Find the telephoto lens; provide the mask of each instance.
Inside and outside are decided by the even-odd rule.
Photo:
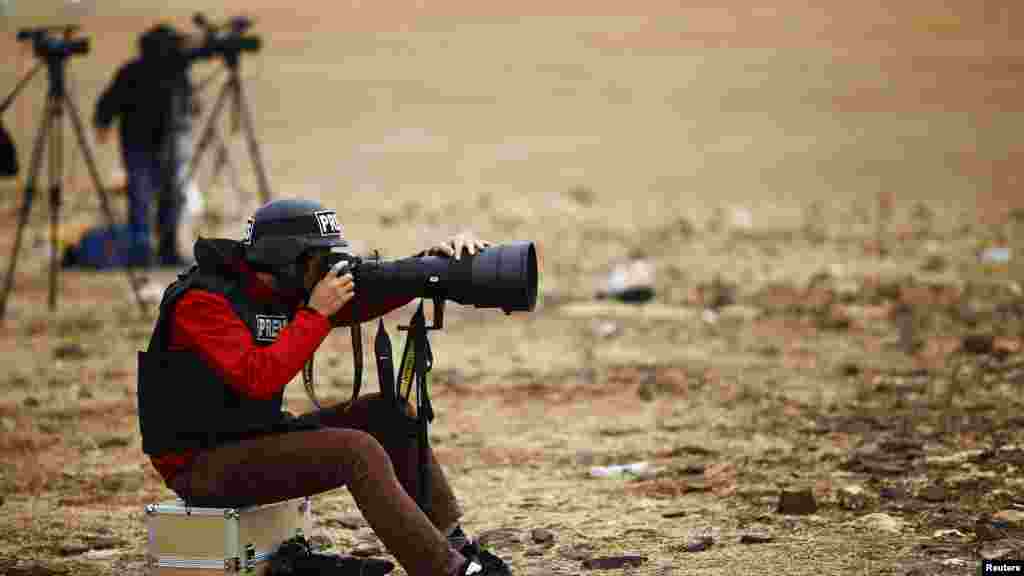
[[[488,246],[474,255],[464,253],[460,259],[435,256],[420,256],[389,261],[362,259],[345,253],[333,252],[328,256],[327,269],[338,275],[351,271],[358,292],[378,297],[391,296],[419,297],[448,300],[464,305],[470,305],[480,308],[498,308],[506,313],[534,311],[536,304],[538,285],[538,270],[535,244],[529,241],[518,241],[505,244]]]

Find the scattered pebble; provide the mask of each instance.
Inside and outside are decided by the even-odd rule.
[[[769,543],[774,541],[774,537],[766,533],[752,532],[754,533],[747,533],[742,535],[739,540],[741,544],[756,544]]]
[[[81,360],[87,358],[88,354],[82,345],[76,342],[68,342],[57,346],[54,351],[54,358],[62,360]]]
[[[963,349],[968,352],[979,355],[991,354],[994,350],[995,340],[994,335],[986,333],[976,333],[966,335],[962,341]]]
[[[542,528],[536,528],[531,531],[531,538],[534,543],[541,544],[545,544],[554,542],[555,536],[553,532]]]
[[[685,546],[685,551],[688,552],[693,553],[705,551],[711,548],[714,543],[714,539],[709,535],[704,535],[688,541]]]
[[[803,515],[814,514],[817,510],[817,503],[810,488],[796,491],[785,490],[780,493],[777,511],[779,514],[792,515]]]
[[[62,556],[75,556],[83,554],[89,551],[91,547],[81,544],[63,544],[58,549],[58,553]]]
[[[838,492],[838,500],[841,507],[847,510],[862,510],[867,507],[869,500],[868,495],[864,488],[858,485],[849,485],[841,488]]]

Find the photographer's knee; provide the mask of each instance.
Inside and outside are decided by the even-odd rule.
[[[357,481],[369,477],[376,478],[383,474],[393,473],[391,460],[384,448],[372,435],[362,431],[349,429],[333,431],[339,436],[338,448],[346,453],[344,459],[351,467],[352,480]]]

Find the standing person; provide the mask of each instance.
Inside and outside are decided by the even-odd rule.
[[[97,101],[94,118],[98,141],[103,144],[109,141],[112,124],[118,119],[121,154],[127,176],[129,211],[133,263],[148,266],[154,263],[149,212],[155,195],[159,201],[157,228],[159,247],[156,263],[167,266],[181,266],[185,261],[178,255],[176,234],[181,211],[180,191],[174,185],[176,149],[175,124],[192,110],[192,89],[188,74],[188,63],[182,56],[184,37],[168,25],[157,25],[139,36],[139,56],[121,67]]]
[[[332,320],[342,324],[366,321],[406,304],[411,298],[361,294],[358,317],[350,303],[359,289],[350,274],[339,277],[325,270],[327,253],[347,247],[335,212],[309,200],[283,199],[264,204],[252,218],[246,240],[199,239],[195,247],[197,263],[166,290],[148,349],[139,355],[138,401],[142,448],[170,487],[185,501],[198,506],[231,507],[263,504],[310,495],[346,486],[373,530],[410,576],[511,576],[508,565],[467,537],[459,523],[461,511],[445,475],[431,453],[420,463],[414,421],[379,394],[364,395],[355,400],[296,417],[282,411],[284,388],[310,359],[332,329]],[[430,248],[426,254],[459,258],[465,248],[471,255],[490,244],[463,233]],[[417,493],[421,464],[429,472],[429,514],[424,513],[411,496]]]

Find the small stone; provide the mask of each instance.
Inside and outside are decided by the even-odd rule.
[[[54,350],[54,355],[55,359],[66,360],[81,360],[87,358],[88,354],[82,345],[76,342],[69,342],[57,346]]]
[[[774,541],[774,537],[766,533],[760,533],[755,532],[751,533],[745,533],[740,538],[740,544],[754,544],[769,543]]]
[[[78,394],[78,398],[82,400],[94,399],[94,394],[87,388],[83,387],[79,389]]]
[[[867,507],[869,498],[863,487],[857,485],[843,486],[838,492],[838,500],[841,507],[847,510],[861,510]]]
[[[23,400],[23,405],[27,407],[32,408],[40,406],[40,402],[39,399],[33,396],[28,396]]]
[[[962,346],[964,350],[971,353],[980,355],[993,353],[995,341],[994,335],[986,333],[976,333],[967,335],[962,339]]]
[[[604,339],[610,338],[618,334],[621,331],[617,323],[608,320],[599,322],[594,328],[594,331],[597,336]]]
[[[940,254],[932,254],[925,259],[921,266],[921,270],[927,272],[933,272],[938,273],[942,272],[948,268],[948,261],[946,257]]]
[[[534,543],[541,544],[545,544],[554,542],[556,536],[551,531],[541,528],[531,530],[531,538]]]
[[[947,491],[943,486],[937,485],[932,485],[923,489],[918,493],[918,497],[923,500],[930,502],[944,502],[947,498]]]
[[[780,495],[777,513],[788,515],[806,515],[815,513],[817,510],[817,503],[810,488],[797,491],[791,491],[783,490]]]
[[[16,423],[14,419],[9,417],[0,418],[0,426],[4,431],[8,433],[13,432],[16,428]]]
[[[616,556],[591,558],[583,561],[582,566],[586,569],[597,569],[601,570],[622,568],[627,566],[634,567],[639,567],[646,561],[646,557],[629,555],[631,556]]]
[[[705,551],[712,547],[714,543],[714,541],[712,537],[708,535],[704,535],[690,540],[685,544],[685,551],[688,552],[693,553]]]
[[[74,556],[86,553],[90,550],[89,546],[81,544],[66,544],[58,547],[58,553],[62,556]]]
[[[839,374],[844,377],[853,377],[857,376],[862,372],[861,367],[857,364],[853,362],[844,362],[839,365],[838,370]]]

